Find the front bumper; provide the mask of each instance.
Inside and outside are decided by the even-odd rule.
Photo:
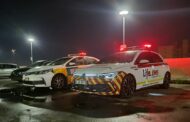
[[[108,85],[106,84],[101,84],[91,85],[87,85],[75,84],[74,83],[73,88],[76,89],[83,91],[98,92],[108,92],[112,91]]]
[[[12,79],[10,80],[17,81],[22,81],[22,75],[14,73],[15,74],[12,73],[10,77]]]
[[[74,82],[72,89],[85,93],[95,94],[100,95],[118,95],[120,92],[121,81],[123,79],[119,76],[120,77],[119,79],[117,75],[115,78],[109,80],[107,79],[96,77],[88,77],[82,78],[80,77],[74,78],[73,82]],[[84,84],[80,84],[79,85],[78,80],[80,81],[84,81],[85,82]]]
[[[53,73],[46,73],[48,74],[36,75],[31,75],[23,76],[23,86],[27,86],[42,87],[51,87],[51,81],[54,75]]]
[[[25,81],[21,82],[24,83],[21,85],[26,86],[39,87],[46,87],[46,83],[45,83],[44,79],[40,79],[42,80],[34,81]]]
[[[100,84],[92,85],[88,85],[74,84],[72,88],[73,90],[82,92],[83,93],[95,94],[100,95],[116,95],[116,94],[115,90],[112,90],[109,86],[108,84]]]
[[[0,75],[0,79],[1,77],[4,78],[4,77],[8,78],[12,75],[11,74],[5,73],[1,73]]]

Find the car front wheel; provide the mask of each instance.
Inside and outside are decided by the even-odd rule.
[[[52,80],[51,85],[52,89],[57,90],[58,90],[62,89],[66,87],[66,80],[65,76],[61,74],[58,74],[54,76]]]
[[[170,73],[167,72],[165,75],[163,82],[163,85],[162,83],[161,88],[166,89],[170,88],[169,87],[169,86],[171,79]]]
[[[124,78],[121,84],[120,97],[125,98],[125,97],[129,97],[133,95],[136,89],[136,83],[135,79],[132,75],[128,75],[125,77]]]

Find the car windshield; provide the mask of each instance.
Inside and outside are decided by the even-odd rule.
[[[29,66],[30,67],[31,67],[44,66],[48,64],[50,62],[48,61],[38,61]]]
[[[54,65],[61,65],[65,63],[72,58],[67,57],[63,57],[65,58],[58,59],[48,64],[49,65],[53,66]]]
[[[102,59],[101,59],[99,63],[128,63],[132,62],[137,52],[135,51],[127,51],[125,52],[116,53],[114,54],[109,56]]]

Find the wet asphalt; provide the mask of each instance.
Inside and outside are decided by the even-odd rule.
[[[97,121],[105,122],[115,121],[119,122],[128,121],[165,121],[176,122],[181,121],[186,122],[184,121],[190,122],[190,85],[180,85],[172,84],[169,89],[160,89],[158,86],[154,87],[137,91],[133,97],[127,98],[121,98],[118,96],[101,96],[85,94],[69,90],[54,91],[44,88],[40,88],[33,91],[28,90],[21,87],[20,83],[6,79],[0,79],[0,121],[27,122],[42,122],[40,121],[48,122],[61,121],[73,122],[77,121],[81,122],[90,121],[96,122]]]

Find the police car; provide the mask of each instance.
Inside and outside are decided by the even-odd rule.
[[[23,75],[23,86],[31,86],[32,88],[39,87],[49,87],[53,89],[60,89],[65,88],[72,83],[71,81],[73,72],[78,68],[82,68],[90,66],[98,62],[100,60],[96,58],[89,56],[84,56],[87,54],[83,53],[78,54],[70,55],[68,57],[64,57],[56,60],[50,63],[49,65],[45,66],[36,67],[29,70]]]
[[[99,64],[97,64],[91,67],[82,69],[77,69],[74,74],[73,77],[73,89],[79,91],[86,93],[96,94],[101,95],[121,95],[119,96],[125,97],[133,95],[136,90],[154,85],[159,85],[163,88],[168,88],[169,86],[170,78],[171,76],[169,67],[167,63],[165,63],[161,55],[155,52],[144,49],[132,49],[130,50],[116,53],[100,60]]]

